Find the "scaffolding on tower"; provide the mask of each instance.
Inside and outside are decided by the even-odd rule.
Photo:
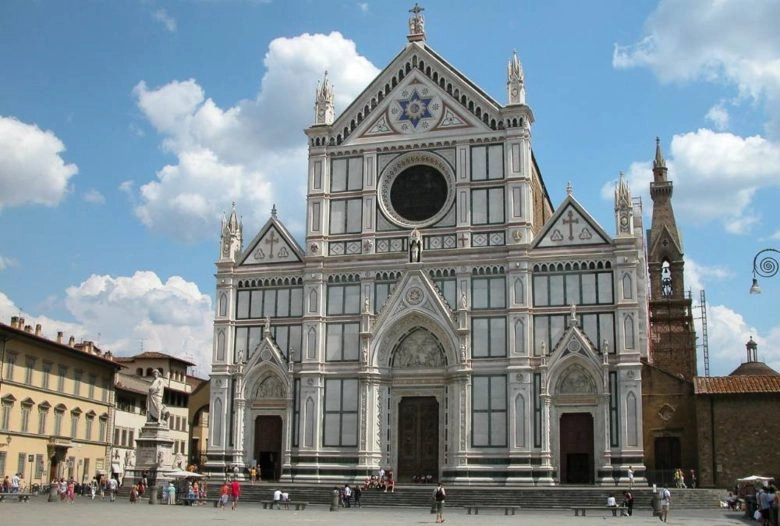
[[[701,347],[702,351],[704,366],[704,377],[710,377],[710,375],[708,341],[708,329],[707,316],[706,297],[705,290],[700,290],[700,303],[692,308],[699,311],[699,316],[694,318],[694,320],[698,320],[701,325],[701,335],[700,344],[696,345]]]

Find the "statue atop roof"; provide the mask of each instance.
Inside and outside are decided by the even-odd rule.
[[[409,19],[409,34],[407,38],[410,42],[419,41],[425,41],[425,34],[424,25],[425,21],[423,16],[421,13],[425,10],[416,3],[415,3],[414,7],[408,11],[413,14]]]

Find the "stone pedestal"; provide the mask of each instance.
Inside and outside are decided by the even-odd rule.
[[[174,458],[173,451],[174,440],[171,438],[169,429],[166,423],[160,422],[146,422],[142,428],[139,436],[136,440],[136,462],[132,474],[135,479],[139,479],[145,472],[149,485],[148,490],[149,504],[157,504],[160,490],[169,479],[166,475],[171,472]]]

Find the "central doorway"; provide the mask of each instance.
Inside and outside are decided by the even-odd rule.
[[[589,413],[563,413],[560,418],[560,475],[561,483],[568,484],[594,484],[593,442],[593,416]]]
[[[259,467],[262,480],[279,480],[281,476],[281,455],[282,433],[282,418],[279,416],[258,416],[255,421],[255,439],[254,443],[255,459]]]
[[[435,397],[404,397],[399,404],[398,421],[398,472],[395,480],[403,482],[410,482],[415,475],[430,475],[436,480],[438,479],[439,439],[439,405]]]

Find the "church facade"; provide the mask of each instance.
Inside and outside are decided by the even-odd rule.
[[[412,9],[406,46],[343,113],[335,114],[332,88],[326,77],[316,90],[314,125],[308,128],[308,186],[305,242],[299,245],[274,210],[267,222],[246,245],[235,208],[223,224],[217,271],[207,470],[259,465],[264,479],[304,481],[359,481],[381,468],[392,470],[399,483],[424,474],[454,484],[616,484],[632,466],[638,480],[643,476],[642,363],[648,348],[647,277],[641,205],[621,178],[614,196],[614,234],[608,234],[576,199],[571,185],[564,200],[554,208],[531,149],[532,112],[525,99],[525,75],[516,54],[508,62],[506,105],[491,97],[427,45],[422,14]]]

